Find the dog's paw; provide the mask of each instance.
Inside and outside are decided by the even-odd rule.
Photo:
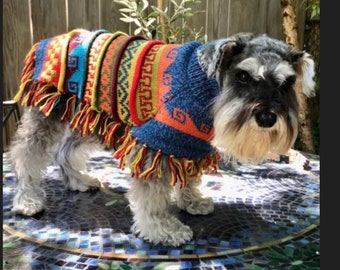
[[[137,234],[141,237],[148,240],[154,244],[158,244],[160,243],[164,245],[178,246],[187,242],[191,240],[193,236],[193,233],[189,226],[182,224],[176,217],[172,216],[167,216],[169,217],[146,219],[139,223],[135,223],[132,228],[133,233]]]
[[[43,211],[44,210],[44,206],[42,205],[31,205],[28,207],[27,207],[20,205],[21,206],[16,206],[12,208],[12,211],[18,214],[21,214],[27,216],[32,216],[38,213]]]
[[[212,213],[214,209],[214,205],[212,199],[213,198],[208,197],[206,198],[200,198],[199,200],[191,201],[178,201],[177,204],[180,209],[184,210],[193,215],[206,215]]]
[[[97,179],[85,174],[80,174],[76,177],[69,177],[69,181],[68,188],[73,191],[79,191],[83,192],[100,189],[101,185],[101,182]]]
[[[22,214],[26,216],[32,216],[44,210],[45,209],[44,202],[44,201],[39,198],[35,197],[23,197],[25,196],[18,197],[18,196],[14,198],[13,203],[12,211],[18,214]]]
[[[186,242],[191,240],[193,236],[193,233],[189,226],[185,225],[181,225],[176,231],[177,232],[172,232],[172,234],[170,236],[163,240],[162,241],[163,244],[166,244],[174,246],[180,246],[181,244],[185,244]]]

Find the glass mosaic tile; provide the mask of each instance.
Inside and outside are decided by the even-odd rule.
[[[85,193],[66,191],[59,175],[59,168],[54,166],[48,168],[42,186],[47,203],[47,209],[42,213],[32,217],[17,215],[11,211],[15,179],[5,152],[3,156],[3,221],[5,233],[19,237],[26,253],[32,254],[31,269],[100,269],[98,265],[117,261],[118,265],[124,265],[124,269],[150,269],[165,262],[176,269],[246,269],[250,265],[257,265],[264,268],[274,263],[280,265],[279,261],[273,261],[272,253],[292,247],[301,254],[311,254],[311,248],[315,249],[313,259],[317,266],[319,258],[318,254],[320,238],[319,225],[320,213],[319,156],[299,153],[302,157],[308,158],[310,162],[310,170],[304,170],[300,163],[281,163],[271,160],[259,165],[241,165],[235,168],[227,164],[221,164],[220,169],[215,175],[203,175],[202,193],[212,196],[215,208],[214,212],[206,216],[193,216],[178,209],[174,204],[170,210],[182,221],[193,229],[194,235],[193,240],[177,248],[160,245],[154,245],[131,234],[132,216],[127,207],[128,203],[125,194],[129,187],[129,170],[120,171],[110,153],[101,151],[95,153],[88,163],[89,174],[95,175],[103,184],[102,191]],[[134,256],[132,261],[129,256]]]

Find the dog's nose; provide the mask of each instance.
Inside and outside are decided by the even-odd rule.
[[[268,111],[261,111],[256,113],[255,118],[257,123],[260,127],[269,128],[273,126],[276,122],[277,118],[276,114],[273,113]]]

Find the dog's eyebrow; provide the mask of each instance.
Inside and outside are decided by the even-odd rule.
[[[244,60],[238,64],[237,63],[236,68],[246,71],[256,80],[264,79],[264,75],[267,70],[268,72],[268,69],[266,65],[262,65],[259,61],[259,60],[253,57],[249,57]],[[281,85],[288,77],[293,75],[295,74],[294,70],[291,66],[287,61],[285,61],[278,64],[273,71],[272,75],[279,85]]]
[[[246,71],[252,76],[255,80],[264,79],[264,74],[266,70],[266,67],[260,63],[257,59],[253,57],[249,57],[238,64],[237,63],[236,68]]]
[[[273,73],[273,75],[275,79],[279,84],[280,85],[290,76],[294,75],[295,74],[294,69],[290,66],[288,62],[284,61],[286,62],[282,62],[277,65]]]

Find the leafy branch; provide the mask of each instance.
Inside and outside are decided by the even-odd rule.
[[[306,5],[306,10],[309,10],[310,12],[310,19],[312,19],[316,18],[320,16],[320,0],[304,0],[300,3],[303,5]]]
[[[166,43],[182,43],[189,40],[198,40],[204,42],[206,41],[206,37],[202,35],[203,26],[198,31],[190,26],[190,19],[196,14],[205,11],[193,11],[192,6],[201,2],[198,0],[181,0],[180,4],[174,0],[170,0],[170,6],[163,9],[163,1],[159,0],[157,6],[149,5],[148,0],[112,0],[116,3],[122,6],[119,10],[122,15],[121,19],[123,22],[135,24],[137,28],[133,31],[135,35],[142,35],[148,39],[153,39],[162,36],[162,40]],[[170,15],[169,9],[173,10]]]

